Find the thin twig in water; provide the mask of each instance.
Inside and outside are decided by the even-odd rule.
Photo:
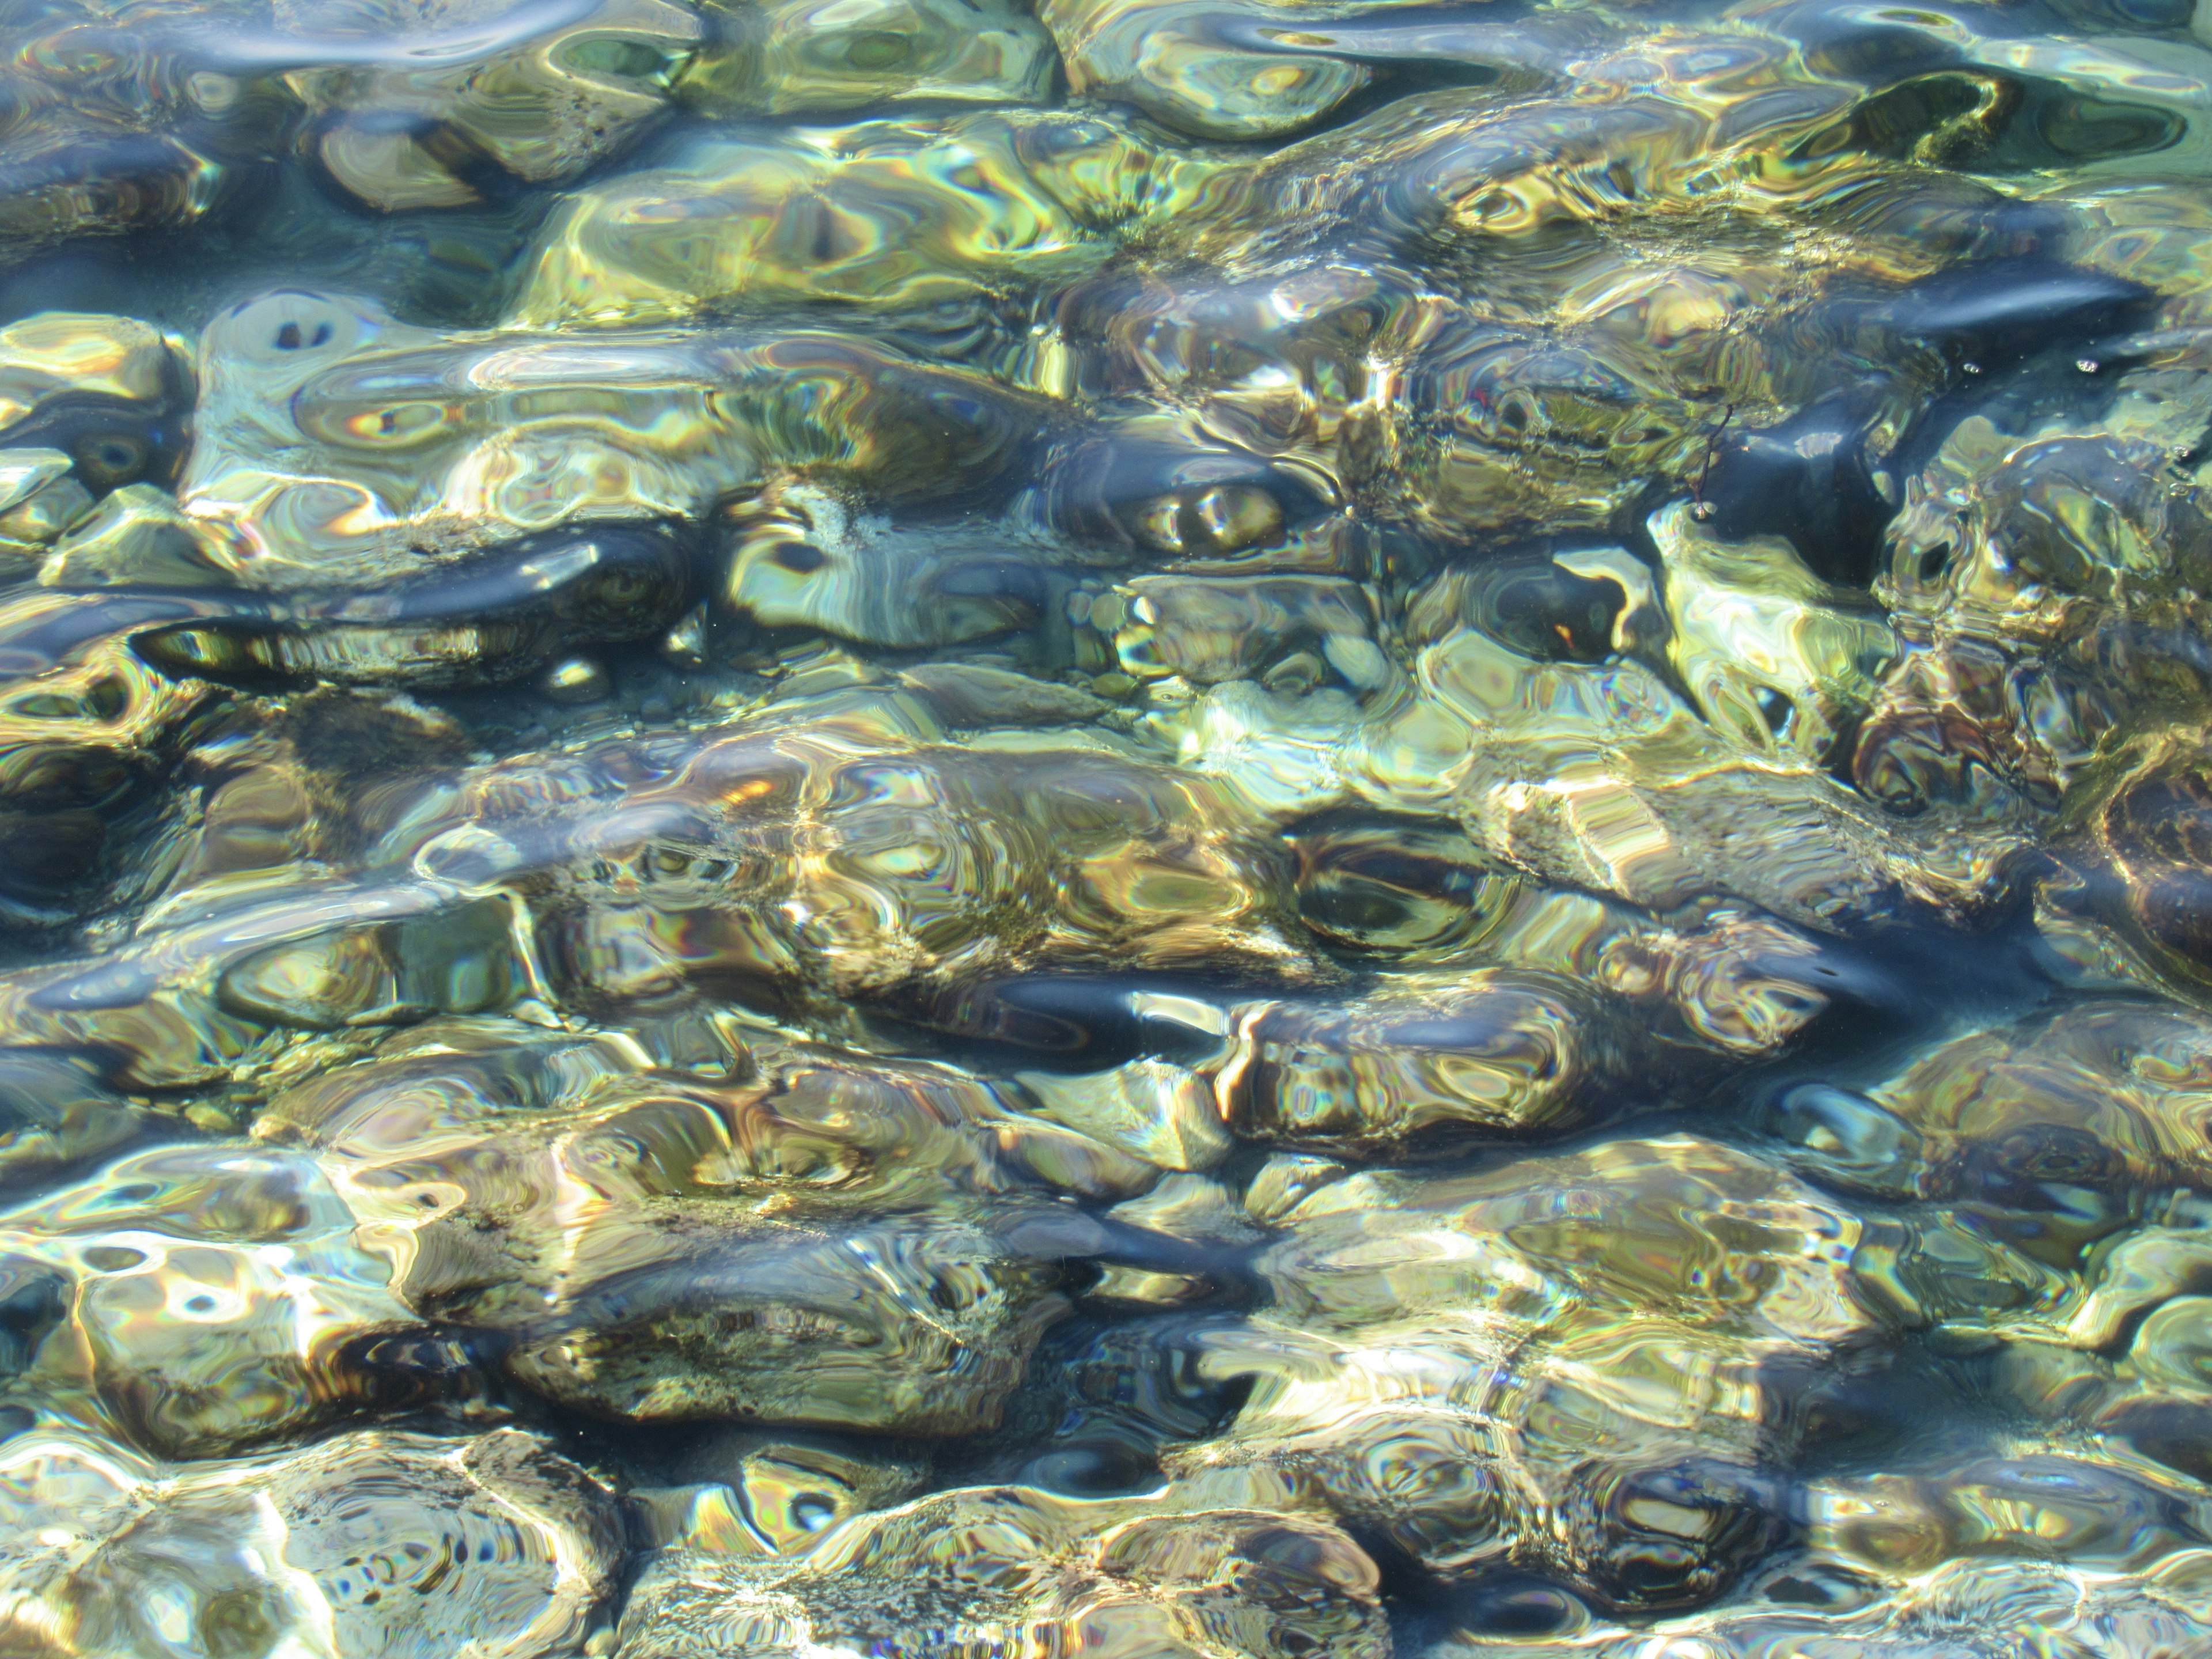
[[[1692,516],[1701,522],[1710,519],[1717,510],[1705,501],[1705,490],[1716,457],[1718,441],[1732,420],[1735,406],[1732,403],[1725,409],[1722,421],[1709,435],[1702,467],[1693,488]]]

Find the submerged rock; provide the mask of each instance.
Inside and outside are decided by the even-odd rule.
[[[2148,443],[2103,432],[2021,441],[1977,417],[1962,422],[1892,525],[1885,588],[1915,649],[1902,658],[1853,763],[1863,787],[1904,811],[1955,800],[1986,813],[2011,796],[2050,811],[2131,708],[2173,711],[2202,706],[2208,694],[2201,653],[2194,646],[2203,562],[2212,535],[2191,489],[2166,476],[2169,458]]]
[[[271,58],[283,58],[281,82],[304,105],[313,154],[342,189],[384,210],[457,206],[481,199],[470,173],[490,167],[536,185],[565,180],[604,158],[670,107],[670,84],[699,46],[704,30],[693,12],[668,0],[615,0],[586,7],[510,8],[495,0],[448,5],[434,15],[440,27],[410,37],[406,7],[383,0],[359,0],[335,8],[305,0],[274,0],[281,33],[261,48]]]
[[[1097,1228],[1017,1194],[1066,1185],[1091,1194],[1140,1189],[1154,1173],[1126,1155],[1008,1111],[986,1084],[956,1073],[793,1054],[748,1085],[629,1073],[616,1045],[542,1036],[532,1044],[449,1053],[423,1042],[278,1097],[257,1132],[319,1147],[365,1231],[392,1255],[394,1293],[427,1316],[507,1334],[507,1370],[521,1384],[568,1404],[625,1418],[724,1420],[921,1434],[968,1434],[991,1428],[1043,1328],[1066,1311],[1055,1260],[1101,1248]]]
[[[424,852],[476,882],[557,877],[531,901],[551,982],[580,1004],[641,1005],[694,989],[746,988],[770,1006],[834,1019],[837,1006],[858,1002],[928,1025],[1048,1048],[1081,1046],[1083,1029],[1020,997],[1023,976],[1051,972],[1210,972],[1277,982],[1326,978],[1286,913],[1286,870],[1263,831],[1203,780],[1098,749],[854,742],[834,727],[769,723],[706,738],[607,748],[573,763],[487,769],[467,783],[447,853]],[[645,781],[627,791],[586,782],[627,775]]]
[[[825,489],[795,483],[771,489],[743,509],[733,526],[722,595],[731,609],[767,628],[810,628],[860,644],[904,649],[946,646],[1036,627],[1065,602],[1070,584],[1055,571],[1091,562],[1085,550],[993,521],[902,526],[858,512],[850,502]],[[957,665],[942,665],[923,672],[957,673]]]
[[[1258,6],[1241,9],[1184,4],[1109,6],[1057,0],[1040,12],[1060,47],[1073,90],[1129,100],[1170,127],[1198,137],[1240,141],[1284,136],[1310,125],[1371,82],[1375,71],[1367,63],[1329,54],[1328,24],[1359,17],[1357,9],[1300,7],[1293,13]]]
[[[1091,273],[1111,257],[1117,240],[1160,226],[1191,204],[1218,163],[1182,151],[1102,111],[988,112],[933,120],[864,122],[847,128],[691,139],[661,167],[632,173],[578,192],[554,219],[512,319],[520,327],[655,324],[701,313],[751,313],[819,304],[890,316],[987,308]]]
[[[295,144],[355,199],[387,212],[480,203],[484,174],[542,185],[571,176],[610,155],[671,106],[670,83],[700,44],[704,30],[692,11],[664,0],[615,0],[610,4],[516,7],[501,0],[463,0],[431,9],[391,0],[263,0],[244,5],[70,4],[40,9],[15,34],[11,93],[76,137],[38,158],[52,179],[43,192],[27,177],[15,210],[28,227],[52,234],[189,222],[209,206],[223,160],[247,164]],[[114,220],[83,211],[94,203],[109,206]]]
[[[390,1261],[354,1241],[354,1217],[313,1162],[298,1155],[185,1146],[138,1153],[72,1187],[0,1216],[0,1245],[16,1298],[46,1302],[9,1390],[161,1457],[218,1455],[307,1432],[352,1411],[413,1405],[465,1377],[468,1359],[448,1344],[446,1353],[389,1291]],[[380,1339],[422,1339],[415,1365],[380,1365],[374,1353]]]
[[[577,1013],[652,1018],[728,1000],[850,1036],[877,1018],[1048,1051],[1080,1049],[1094,1039],[1085,1009],[1024,988],[1054,974],[1212,972],[1269,987],[1325,983],[1334,971],[1307,949],[1289,906],[1288,864],[1261,824],[1204,781],[1107,748],[1040,744],[1021,732],[1002,744],[946,745],[920,701],[892,692],[779,711],[717,731],[666,732],[472,769],[455,763],[456,729],[417,706],[335,695],[307,702],[307,766],[246,744],[213,750],[211,811],[167,856],[184,876],[132,933],[102,955],[36,964],[0,976],[0,1004],[22,1041],[100,1043],[139,1085],[190,1087],[227,1072],[273,1028],[324,1030],[501,1009],[545,996]],[[334,791],[330,765],[389,776],[391,787]],[[307,881],[287,866],[301,856],[320,866]]]
[[[1673,1138],[1607,1143],[1581,1153],[1509,1159],[1477,1176],[1418,1177],[1372,1171],[1324,1184],[1276,1219],[1285,1236],[1261,1258],[1276,1304],[1249,1329],[1213,1338],[1207,1369],[1254,1378],[1252,1396],[1225,1433],[1178,1456],[1183,1472],[1245,1468],[1310,1483],[1346,1522],[1376,1529],[1431,1573],[1465,1580],[1510,1565],[1558,1577],[1606,1605],[1656,1607],[1709,1600],[1782,1536],[1778,1497],[1764,1473],[1770,1459],[1787,1456],[1816,1376],[1837,1379],[1875,1358],[1891,1334],[1853,1281],[1859,1218],[1756,1158],[1709,1142]]]
[[[1673,672],[1621,652],[1594,662],[1533,654],[1443,611],[1416,617],[1424,633],[1404,690],[1364,711],[1233,682],[1161,720],[1209,766],[1237,779],[1248,756],[1269,757],[1254,784],[1309,812],[1362,803],[1388,812],[1454,817],[1492,863],[1664,913],[1707,896],[1730,896],[1815,931],[1852,932],[1918,913],[1969,926],[1991,921],[2017,890],[2031,825],[2019,817],[1993,826],[1899,819],[1833,778],[1812,757],[1774,753],[1772,732],[1798,704],[1778,694],[1751,740],[1725,715],[1716,722],[1674,687]],[[1791,690],[1808,700],[1819,693],[1800,681]]]
[[[1407,987],[1358,1001],[1318,1007],[1286,1004],[1247,1005],[1232,1014],[1233,1049],[1212,1079],[1225,1115],[1242,1136],[1346,1153],[1400,1151],[1451,1141],[1455,1133],[1551,1133],[1580,1125],[1601,1101],[1616,1100],[1628,1085],[1624,1011],[1565,977],[1479,969],[1425,987]]]
[[[661,530],[607,526],[593,533],[531,538],[426,574],[354,592],[295,593],[275,599],[235,589],[206,591],[192,621],[147,629],[132,637],[136,653],[173,675],[250,684],[294,681],[424,688],[510,682],[530,674],[569,647],[635,641],[661,635],[684,609],[693,584],[689,560],[678,539]],[[228,574],[203,563],[205,579],[222,582]]]
[[[1801,1166],[1826,1182],[1883,1197],[1927,1199],[2023,1253],[2062,1269],[2073,1267],[2093,1243],[2136,1224],[2169,1188],[2203,1186],[2208,1178],[2203,1119],[2212,1104],[2212,1029],[2196,1013],[2161,1005],[2112,1001],[2081,1003],[2061,1012],[1956,1038],[1864,1095],[1810,1085],[1778,1102],[1778,1127],[1799,1146]]]
[[[2061,804],[2062,826],[2056,841],[2061,863],[2043,895],[2056,920],[2100,923],[2124,951],[2192,997],[2202,999],[2207,981],[2207,872],[2212,870],[2212,843],[2208,843],[2207,751],[2201,726],[2191,724],[2144,732],[2107,744],[2094,763],[2082,771]]]
[[[76,480],[88,492],[100,493],[143,480],[161,484],[173,477],[182,451],[185,422],[193,400],[194,380],[187,348],[149,324],[127,318],[49,310],[0,328],[0,438],[9,447],[59,451],[68,456]]]
[[[705,13],[721,25],[721,37],[687,64],[677,83],[680,97],[717,117],[757,113],[781,116],[840,113],[894,101],[1000,103],[1041,102],[1050,89],[1055,65],[1050,40],[1027,13],[1011,4],[939,0],[786,1],[762,5],[749,0],[710,0]]]
[[[0,1054],[0,1185],[12,1186],[45,1179],[58,1170],[118,1151],[152,1125],[152,1115],[142,1106],[109,1088],[94,1066],[77,1059],[21,1049]]]
[[[1460,1632],[1427,1650],[1432,1659],[1522,1659],[1541,1651],[1588,1659],[1638,1659],[1657,1640],[1721,1659],[1759,1659],[1779,1648],[1821,1659],[1844,1659],[1881,1650],[1952,1659],[2014,1659],[2027,1639],[2057,1652],[2093,1653],[2118,1631],[2142,1650],[2203,1640],[2200,1595],[2212,1558],[2192,1549],[2141,1573],[2081,1573],[2053,1560],[1969,1559],[1947,1562],[1907,1585],[1891,1589],[1819,1561],[1778,1565],[1758,1596],[1695,1613],[1635,1626],[1576,1619],[1580,1610],[1534,1597],[1502,1611],[1556,1624],[1556,1630],[1539,1637],[1497,1629]]]
[[[0,900],[21,922],[54,924],[70,916],[95,889],[152,784],[162,777],[196,718],[209,711],[216,693],[205,681],[163,676],[131,648],[128,634],[135,624],[190,613],[191,606],[167,600],[112,606],[35,589],[0,598],[0,823],[5,824],[13,854],[0,873]]]
[[[622,1556],[620,1523],[610,1493],[536,1436],[504,1429],[459,1443],[384,1431],[343,1436],[287,1455],[173,1471],[64,1435],[33,1432],[8,1442],[7,1525],[12,1534],[36,1544],[0,1566],[0,1628],[48,1653],[148,1658],[179,1651],[177,1632],[219,1632],[223,1651],[252,1659],[308,1652],[334,1659],[482,1650],[540,1659],[575,1653],[606,1626]]]
[[[455,556],[544,531],[595,521],[695,520],[718,502],[788,470],[899,498],[951,495],[989,483],[1015,459],[1042,424],[1039,406],[957,371],[922,368],[880,346],[840,335],[446,333],[396,324],[368,303],[283,292],[231,308],[212,323],[200,343],[204,390],[191,454],[177,489],[181,506],[220,530],[221,563],[240,584],[278,591],[385,585],[421,568],[424,552]]]
[[[870,1645],[921,1626],[955,1643],[1000,1644],[1018,1631],[1028,1639],[1194,1658],[1224,1651],[1287,1659],[1322,1649],[1361,1659],[1382,1659],[1392,1649],[1376,1597],[1377,1570],[1349,1536],[1311,1517],[1230,1509],[1178,1509],[1142,1500],[1085,1504],[1017,1486],[945,1492],[823,1534],[797,1560],[665,1551],[647,1568],[626,1608],[618,1652],[630,1659],[691,1659],[742,1645],[765,1655],[797,1655],[821,1647]]]
[[[200,222],[222,198],[233,178],[221,160],[167,135],[137,131],[82,118],[51,89],[17,82],[0,92],[9,103],[11,152],[0,173],[0,256],[12,264],[75,239],[183,230]]]

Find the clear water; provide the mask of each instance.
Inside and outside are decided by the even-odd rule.
[[[2212,1641],[2212,17],[2179,0],[1704,6],[1203,0],[0,0],[0,1654],[27,1659],[2178,1659]]]

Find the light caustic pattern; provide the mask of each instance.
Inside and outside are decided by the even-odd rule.
[[[2212,1648],[2212,26],[2185,0],[29,0],[0,8],[0,1655],[66,1659],[2164,1659]]]

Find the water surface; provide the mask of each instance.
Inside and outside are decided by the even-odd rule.
[[[1705,4],[1468,0],[0,0],[0,1655],[40,1659],[2172,1659],[2212,1647],[2212,22],[2180,0]]]

